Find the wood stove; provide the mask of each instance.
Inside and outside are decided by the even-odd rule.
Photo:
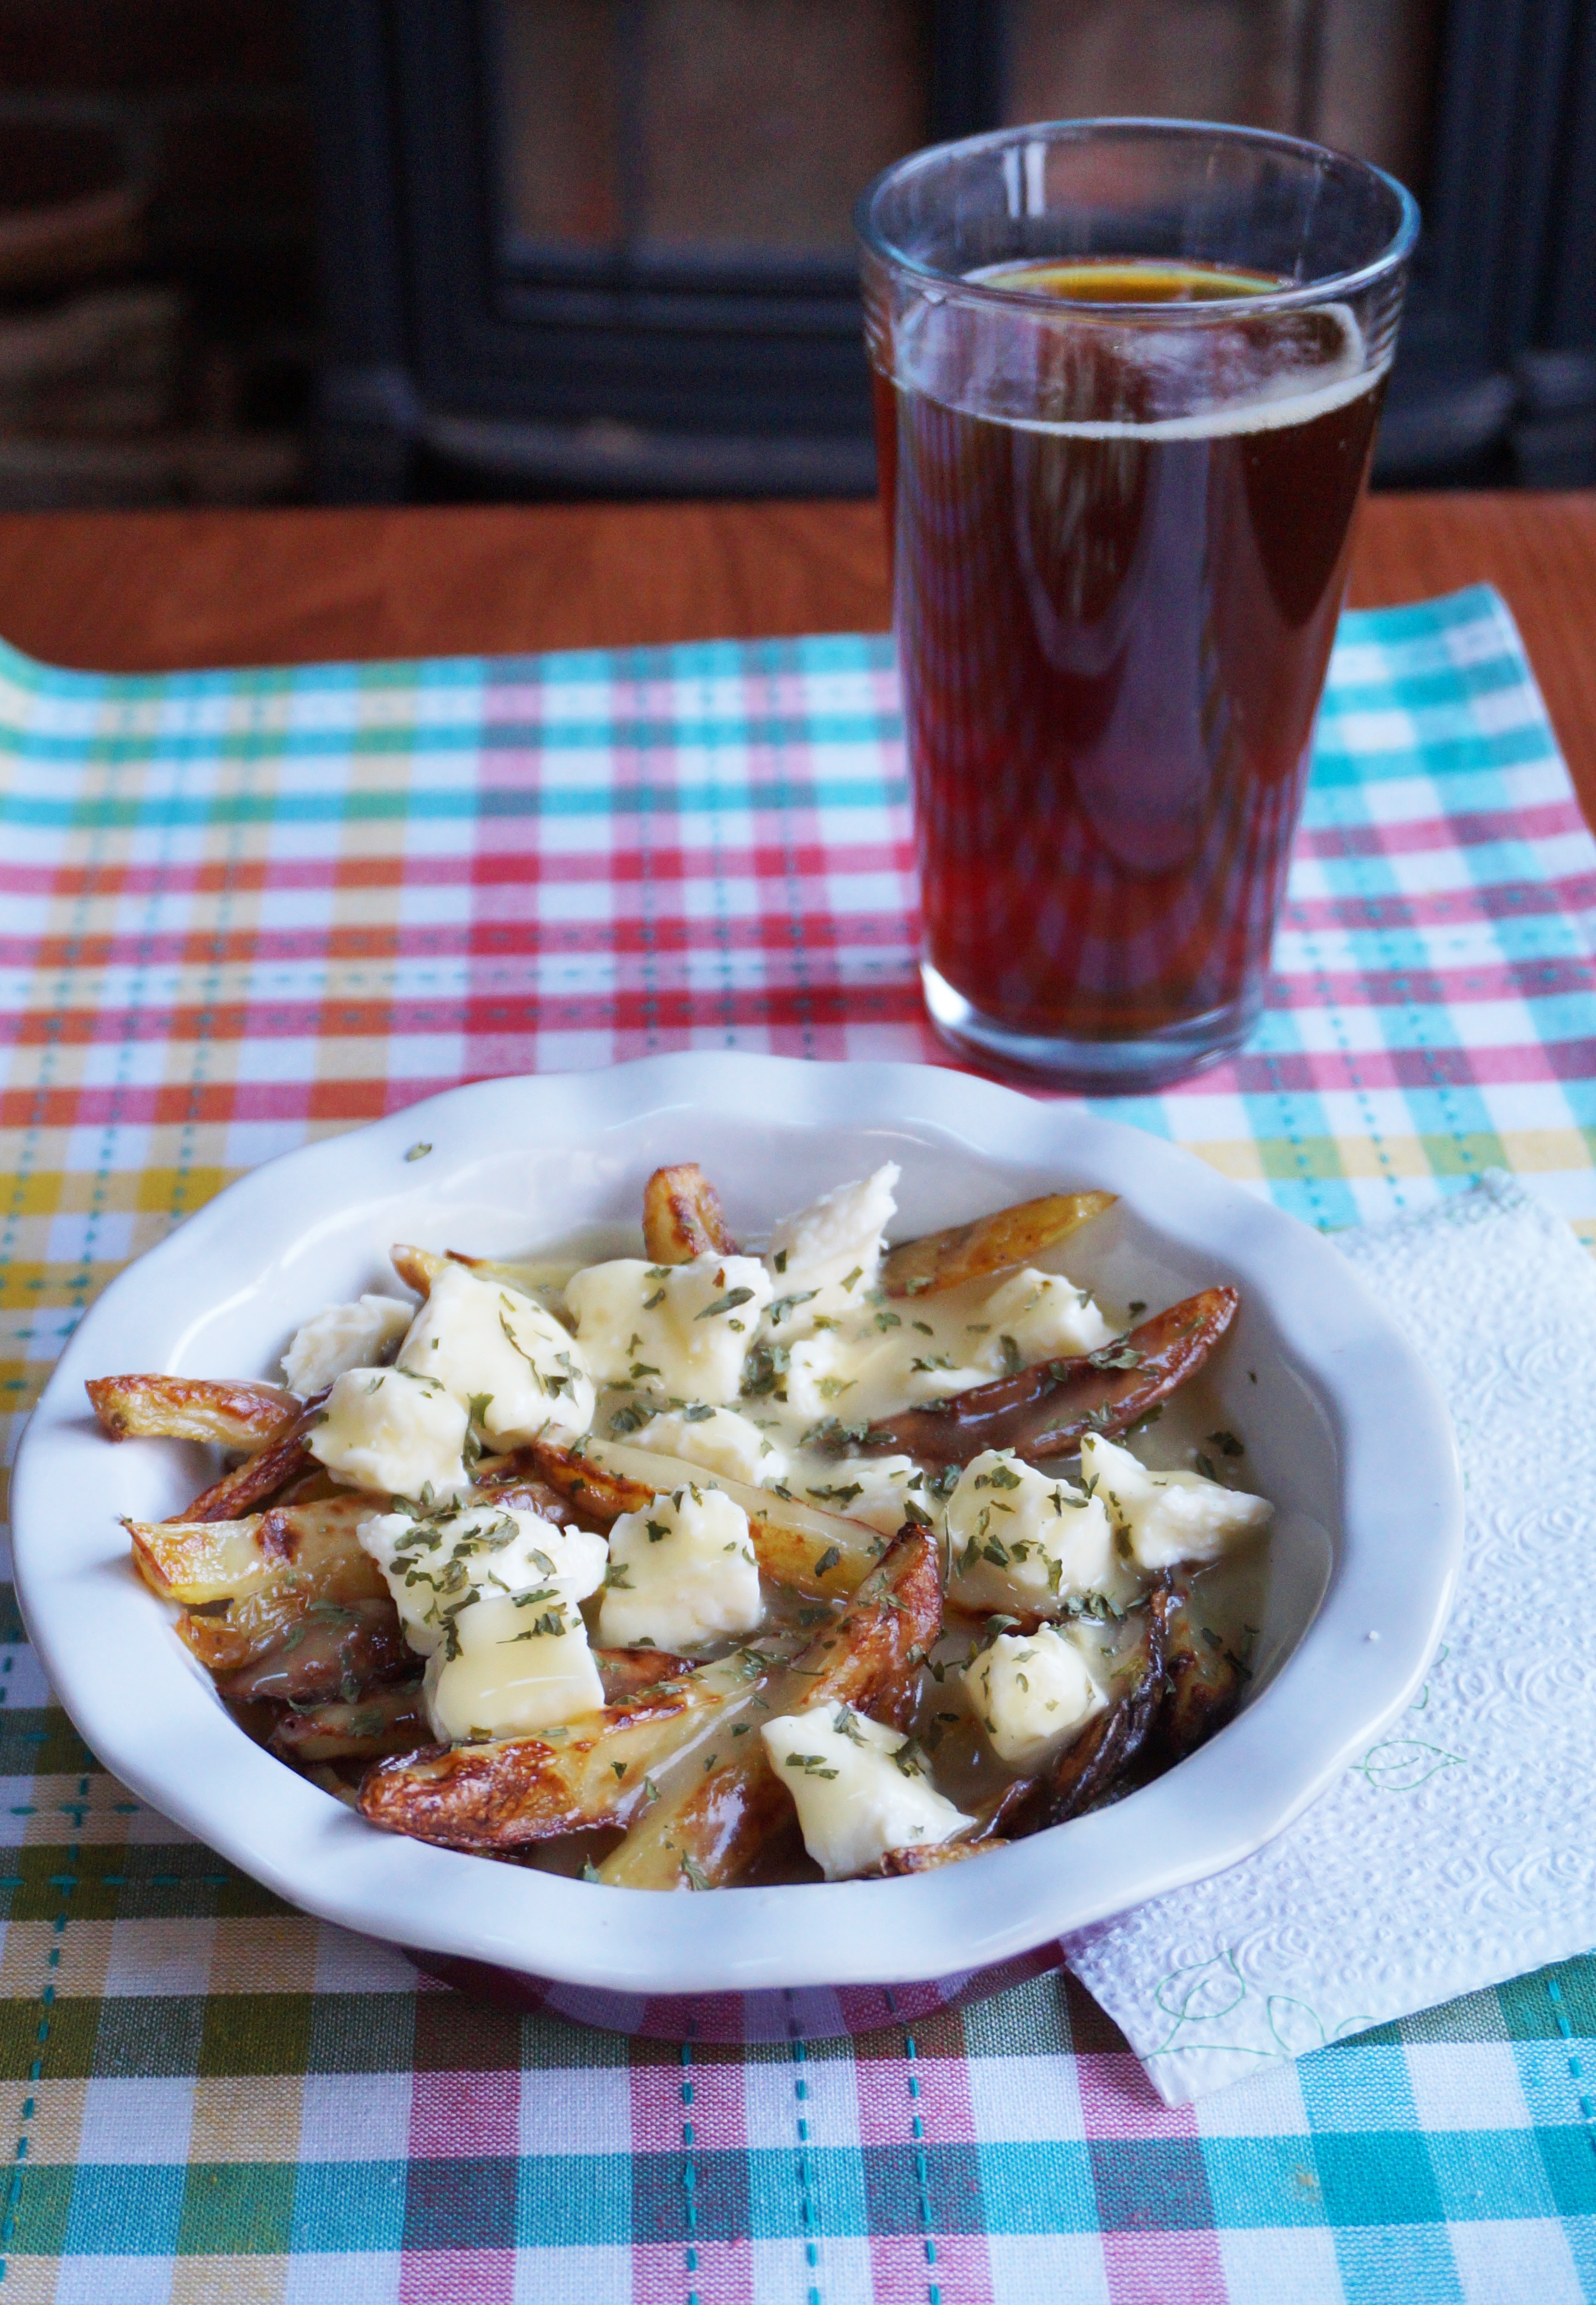
[[[319,132],[327,347],[320,389],[320,492],[335,500],[471,496],[869,493],[874,463],[849,217],[853,195],[878,168],[915,145],[1019,119],[1118,109],[1244,119],[1351,144],[1415,181],[1427,209],[1424,252],[1381,444],[1386,480],[1521,476],[1563,484],[1596,477],[1596,13],[1568,0],[304,0]]]

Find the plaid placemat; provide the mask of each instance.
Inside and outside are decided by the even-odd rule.
[[[1411,2305],[1596,2300],[1596,1961],[1579,1961],[1334,2047],[1180,2112],[1160,2106],[1115,2031],[1074,1985],[1046,1978],[972,2011],[855,2041],[746,2049],[625,2041],[462,2001],[384,1952],[293,1914],[122,1793],[51,1705],[12,1605],[0,1641],[0,2010],[7,2031],[0,2100],[2,2295],[96,2305],[285,2300],[295,2305]],[[816,1057],[939,1057],[920,1015],[896,690],[885,642],[851,639],[139,679],[83,678],[0,655],[0,961],[9,1043],[0,1303],[12,1436],[66,1333],[109,1274],[246,1166],[472,1076],[601,1065],[663,1047],[741,1046]],[[1116,1106],[1320,1226],[1383,1216],[1504,1165],[1520,1170],[1594,1238],[1595,859],[1516,638],[1495,596],[1479,590],[1422,608],[1347,617],[1337,651],[1267,1021],[1244,1057],[1189,1089]]]

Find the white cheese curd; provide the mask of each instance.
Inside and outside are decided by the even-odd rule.
[[[910,1405],[949,1398],[989,1381],[989,1372],[981,1366],[956,1363],[950,1351],[937,1351],[934,1343],[914,1349],[915,1340],[897,1342],[889,1355],[883,1355],[883,1369],[870,1374],[881,1390],[890,1389],[896,1399]]]
[[[990,1330],[980,1357],[991,1373],[999,1374],[1055,1357],[1073,1357],[1096,1351],[1116,1334],[1090,1295],[1062,1276],[1027,1267],[1009,1277],[989,1295],[981,1307],[981,1323]]]
[[[963,1696],[999,1758],[1020,1774],[1030,1773],[1108,1705],[1108,1695],[1099,1683],[1084,1648],[1066,1631],[1046,1625],[1029,1636],[1005,1633],[979,1654],[962,1677]]]
[[[844,1422],[871,1417],[902,1407],[948,1397],[989,1381],[990,1371],[979,1366],[955,1364],[951,1340],[918,1335],[913,1329],[879,1331],[868,1314],[862,1322],[835,1328],[828,1326],[790,1345],[779,1395],[802,1417],[819,1419],[836,1415]]]
[[[384,1572],[412,1647],[426,1654],[445,1642],[447,1627],[468,1594],[555,1605],[573,1604],[599,1588],[608,1558],[604,1537],[574,1527],[557,1526],[532,1511],[487,1501],[419,1517],[399,1513],[378,1514],[359,1524],[358,1541]]]
[[[1148,1471],[1129,1450],[1097,1435],[1087,1435],[1082,1445],[1082,1472],[1125,1531],[1132,1554],[1139,1569],[1151,1573],[1184,1561],[1211,1562],[1233,1542],[1262,1531],[1273,1518],[1274,1506],[1261,1497],[1232,1490],[1192,1470]]]
[[[672,1494],[658,1494],[645,1510],[620,1515],[610,1530],[610,1557],[598,1630],[603,1646],[628,1646],[646,1642],[665,1650],[687,1651],[718,1638],[751,1633],[759,1627],[764,1611],[758,1569],[747,1514],[725,1491],[687,1485]]]
[[[826,1331],[792,1342],[777,1394],[799,1416],[818,1421],[830,1416],[849,1416],[851,1409],[839,1406],[857,1388],[860,1354],[836,1333]]]
[[[1070,1601],[1099,1592],[1114,1592],[1125,1580],[1115,1556],[1113,1527],[1105,1502],[1063,1479],[1013,1458],[1011,1452],[987,1450],[964,1468],[947,1503],[947,1522],[952,1563],[948,1596],[967,1609],[1059,1612]]]
[[[653,1266],[632,1258],[588,1267],[568,1280],[565,1293],[589,1367],[600,1382],[634,1385],[677,1400],[724,1405],[737,1399],[746,1356],[773,1292],[769,1275],[757,1257],[709,1255],[675,1267]]]
[[[804,1210],[782,1219],[773,1228],[766,1259],[775,1282],[774,1297],[789,1308],[777,1332],[789,1339],[806,1333],[817,1317],[849,1313],[876,1284],[884,1247],[884,1232],[896,1209],[893,1192],[902,1172],[896,1163],[887,1162],[867,1178],[839,1186]]]
[[[924,1493],[924,1476],[914,1459],[905,1455],[847,1459],[818,1477],[812,1472],[794,1487],[798,1499],[863,1523],[886,1535],[896,1535],[906,1521],[918,1518],[921,1525],[934,1524],[937,1515],[932,1502]]]
[[[830,1882],[851,1877],[873,1867],[888,1850],[945,1842],[974,1823],[932,1787],[914,1745],[899,1731],[859,1714],[847,1706],[823,1705],[806,1712],[778,1717],[761,1725],[761,1733],[778,1779],[794,1796],[805,1847]]]
[[[398,1367],[439,1382],[455,1399],[467,1406],[487,1437],[505,1447],[541,1437],[558,1443],[584,1434],[592,1425],[595,1390],[582,1348],[543,1304],[500,1282],[481,1279],[463,1266],[449,1265],[438,1273],[400,1349]]]
[[[573,1605],[519,1606],[510,1599],[488,1597],[462,1610],[454,1621],[454,1642],[431,1653],[424,1677],[423,1697],[434,1733],[442,1741],[529,1733],[593,1710],[603,1703],[602,1685],[582,1616]]]
[[[309,1450],[336,1480],[361,1489],[420,1499],[425,1493],[439,1501],[457,1495],[469,1485],[463,1454],[470,1426],[466,1408],[438,1383],[397,1368],[346,1372],[334,1380],[321,1419],[306,1438]]]
[[[635,1433],[635,1445],[756,1486],[784,1479],[787,1467],[786,1455],[768,1441],[751,1420],[725,1407],[694,1404],[688,1410],[658,1413]]]
[[[346,1371],[374,1367],[410,1325],[414,1309],[412,1304],[378,1294],[363,1294],[356,1303],[330,1306],[299,1328],[280,1363],[290,1389],[302,1399],[322,1391]]]

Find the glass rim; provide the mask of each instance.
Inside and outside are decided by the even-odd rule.
[[[1382,168],[1343,150],[1278,132],[1238,124],[1143,115],[1105,115],[1020,124],[919,148],[883,169],[860,194],[853,209],[854,232],[864,251],[897,271],[995,308],[1032,312],[1045,310],[1102,321],[1156,318],[1167,325],[1198,325],[1211,319],[1310,307],[1360,292],[1394,270],[1412,254],[1422,224],[1418,203],[1407,187]],[[1396,198],[1397,227],[1381,250],[1363,265],[1292,285],[1227,297],[1177,302],[1106,302],[1012,287],[943,269],[911,254],[890,240],[875,222],[874,210],[882,192],[948,156],[974,156],[1041,138],[1054,142],[1078,141],[1104,130],[1143,132],[1180,141],[1200,135],[1318,159],[1329,158],[1384,185]]]

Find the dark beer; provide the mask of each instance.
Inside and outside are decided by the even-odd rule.
[[[1006,382],[959,312],[931,310],[920,336],[899,340],[896,378],[877,378],[879,434],[895,557],[896,608],[921,870],[926,958],[940,984],[1009,1034],[1094,1043],[1159,1037],[1258,999],[1298,813],[1313,719],[1342,598],[1353,515],[1366,473],[1385,375],[1368,372],[1352,313],[1336,305],[1250,314],[1234,302],[1199,327],[1038,325],[1005,414]],[[1289,284],[1201,265],[1103,260],[1009,266],[975,276],[987,284],[1100,307],[1237,300]],[[1182,400],[1181,362],[1198,365],[1188,415],[1159,413]]]

